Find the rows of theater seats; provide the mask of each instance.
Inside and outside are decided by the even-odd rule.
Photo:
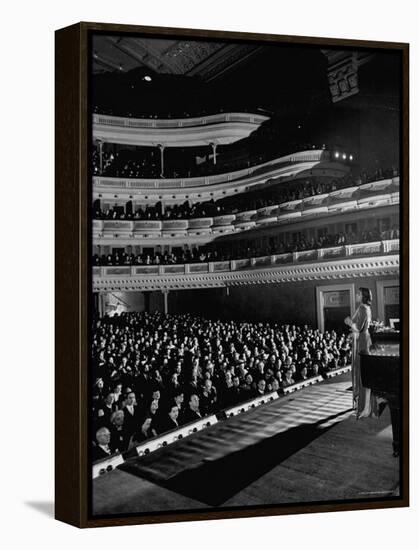
[[[226,322],[208,320],[188,315],[169,315],[141,313],[126,313],[94,320],[92,346],[94,385],[92,389],[93,419],[93,460],[104,458],[114,453],[122,453],[162,433],[177,429],[184,424],[196,421],[243,402],[275,392],[285,391],[299,381],[304,381],[333,371],[350,363],[351,349],[349,337],[344,334],[324,333],[306,326],[301,327],[268,323]]]
[[[258,247],[249,240],[238,241],[234,244],[211,244],[200,247],[186,247],[179,252],[157,252],[153,254],[145,253],[136,255],[132,253],[120,252],[100,255],[94,254],[92,258],[92,266],[145,265],[159,265],[182,264],[202,262],[228,261],[232,260],[254,258],[271,255],[309,250],[367,242],[375,242],[383,240],[399,238],[399,230],[396,226],[389,230],[379,231],[378,228],[360,233],[348,232],[341,232],[337,234],[320,235],[317,239],[307,239],[303,236],[296,240],[288,242],[276,241],[264,248]]]

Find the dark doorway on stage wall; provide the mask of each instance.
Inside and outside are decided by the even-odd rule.
[[[350,329],[343,323],[344,319],[351,314],[350,307],[348,306],[344,306],[342,307],[338,307],[324,308],[324,327],[325,331],[330,331],[334,330],[337,332],[346,332]]]
[[[335,291],[324,292],[323,296],[324,304],[323,310],[324,328],[325,331],[330,331],[334,330],[340,333],[343,331],[347,332],[349,329],[344,323],[344,318],[351,315],[350,296],[350,290],[337,290]]]

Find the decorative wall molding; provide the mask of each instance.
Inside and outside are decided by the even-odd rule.
[[[355,245],[359,248],[340,247],[346,256],[357,255],[357,257],[350,257],[326,259],[324,254],[320,255],[323,259],[312,261],[304,261],[304,257],[298,258],[298,253],[245,260],[199,264],[165,266],[121,267],[93,267],[93,290],[101,292],[110,291],[171,290],[225,287],[255,284],[263,284],[320,280],[328,281],[350,279],[359,277],[399,275],[399,254],[395,252],[395,241],[384,241],[380,243],[367,243],[363,257],[361,245]],[[284,259],[289,262],[295,262],[290,265],[280,265]],[[369,255],[379,250],[383,253],[373,256]],[[168,272],[165,268],[173,268],[172,273]],[[200,271],[193,270],[200,267]]]
[[[359,91],[358,72],[358,68],[372,59],[373,55],[370,52],[331,50],[326,49],[321,51],[326,57],[328,61],[328,67],[327,74],[333,103],[340,101],[358,93]]]

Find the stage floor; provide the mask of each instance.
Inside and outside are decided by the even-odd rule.
[[[400,475],[398,458],[392,457],[392,437],[389,411],[385,411],[380,419],[363,419],[357,422],[351,410],[352,402],[350,373],[303,390],[227,420],[194,435],[141,458],[130,459],[123,467],[93,481],[93,514],[97,516],[149,512],[199,510],[216,508],[333,501],[346,499],[357,500],[398,496]]]

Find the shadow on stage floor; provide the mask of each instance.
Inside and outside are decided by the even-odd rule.
[[[204,458],[198,464],[191,468],[178,451],[173,450],[173,456],[165,457],[177,463],[177,473],[163,469],[156,468],[155,457],[137,458],[128,461],[120,467],[124,471],[140,477],[185,496],[212,506],[218,506],[277,466],[283,461],[304,447],[331,428],[330,422],[348,413],[350,409],[322,419],[314,423],[307,423],[291,428],[286,431],[264,439],[254,444],[216,459]],[[171,450],[169,446],[165,454],[170,454]]]

